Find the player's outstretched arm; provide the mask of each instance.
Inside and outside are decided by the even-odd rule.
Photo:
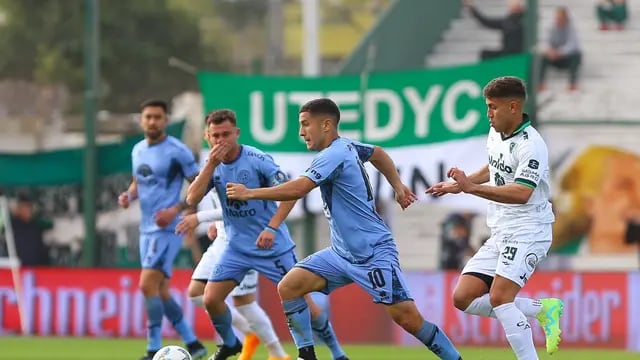
[[[500,186],[495,186],[479,184],[474,183],[463,171],[457,168],[453,168],[448,171],[448,176],[456,181],[463,192],[471,194],[493,201],[509,204],[526,204],[534,190],[533,188],[517,183]]]
[[[253,200],[251,199],[263,200],[284,201],[297,200],[303,197],[316,187],[316,183],[305,176],[301,176],[296,179],[273,187],[248,189],[242,184],[227,183],[226,193],[229,199],[244,200]]]
[[[448,194],[459,194],[462,190],[457,182],[453,181],[449,181],[447,182],[441,182],[437,183],[425,190],[425,194],[431,194],[439,197]],[[489,181],[490,175],[488,165],[485,166],[468,176],[468,178],[472,183],[477,184],[483,184]]]

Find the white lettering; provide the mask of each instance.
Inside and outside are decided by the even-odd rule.
[[[445,93],[442,103],[442,116],[444,124],[450,131],[458,133],[463,133],[470,130],[476,125],[479,120],[480,116],[479,112],[472,110],[468,110],[462,118],[457,118],[456,105],[458,99],[461,95],[465,94],[472,98],[476,98],[481,96],[481,90],[477,83],[467,80],[462,80],[453,84]]]
[[[273,101],[274,111],[274,116],[273,127],[270,131],[265,128],[265,120],[264,97],[263,93],[259,91],[254,91],[250,93],[250,126],[251,134],[256,141],[267,144],[277,143],[283,140],[287,129],[287,111],[286,94],[283,92],[275,92]]]
[[[86,320],[84,312],[86,307],[85,300],[85,295],[82,289],[62,287],[58,289],[56,299],[56,316],[57,320],[56,327],[56,334],[61,335],[68,335],[70,330],[69,328],[73,325],[73,332],[74,336],[82,336],[85,332],[85,326]],[[72,325],[68,322],[72,319],[72,315],[74,320]]]
[[[403,108],[401,100],[394,91],[383,89],[369,90],[365,96],[365,139],[369,142],[383,141],[395,137],[398,133],[402,124]],[[389,118],[387,124],[383,126],[378,126],[380,122],[378,116],[378,107],[384,103],[389,109]]]
[[[34,322],[35,318],[35,314],[52,314],[52,301],[50,292],[45,288],[38,288],[36,282],[34,272],[25,272],[23,279],[23,287],[25,315],[28,333],[32,333],[36,331]],[[53,316],[39,316],[40,323],[37,331],[39,335],[50,335],[52,330],[52,322]],[[39,306],[37,311],[35,307],[36,301]]]
[[[429,120],[432,112],[442,92],[442,85],[435,85],[430,87],[424,99],[421,98],[416,88],[412,87],[407,87],[403,89],[404,96],[411,107],[415,115],[415,135],[418,137],[427,137],[429,132]]]

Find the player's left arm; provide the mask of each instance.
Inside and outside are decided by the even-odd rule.
[[[380,171],[394,189],[401,187],[403,184],[398,172],[396,166],[394,162],[388,154],[388,153],[378,146],[374,146],[371,155],[367,160],[379,171]]]
[[[198,167],[193,153],[184,145],[179,148],[176,154],[176,159],[180,165],[183,178],[191,182],[194,180],[198,173]],[[195,206],[193,207],[189,206],[186,197],[179,202],[168,208],[160,210],[154,215],[157,224],[161,227],[165,227],[181,212],[188,210],[194,210]]]
[[[417,200],[417,197],[402,181],[396,166],[394,162],[385,150],[384,151],[381,147],[361,144],[363,145],[356,145],[361,160],[366,161],[368,160],[386,179],[393,189],[396,195],[396,199],[403,209],[407,207]],[[367,153],[361,147],[372,147],[369,157],[365,160],[362,155]]]
[[[545,145],[542,143],[536,145],[534,141],[530,141],[525,143],[517,149],[518,165],[515,171],[514,179],[514,183],[501,186],[496,186],[472,184],[467,187],[466,191],[463,187],[463,191],[486,199],[498,202],[512,204],[526,204],[541,180],[545,172],[548,168],[548,153]]]

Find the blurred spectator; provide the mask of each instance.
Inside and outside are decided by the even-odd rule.
[[[455,213],[450,215],[443,221],[442,226],[440,261],[440,268],[444,270],[460,270],[466,262],[467,258],[473,255],[475,251],[470,244],[471,230],[471,224],[474,215],[470,213]]]
[[[525,40],[524,39],[525,34],[524,27],[524,6],[520,0],[509,0],[508,15],[499,18],[487,17],[480,13],[474,5],[472,0],[464,0],[464,5],[470,10],[472,15],[484,26],[491,29],[502,31],[502,48],[497,50],[495,49],[486,49],[482,50],[480,55],[482,60],[500,57],[511,54],[515,54],[523,52]]]
[[[600,30],[609,30],[611,25],[613,24],[614,28],[618,30],[622,30],[627,19],[627,8],[625,0],[600,0],[596,7],[596,11],[600,25]]]
[[[34,214],[33,204],[28,196],[24,195],[19,195],[17,201],[11,212],[11,224],[15,241],[16,250],[22,266],[45,266],[50,264],[48,249],[43,240],[43,235],[44,231],[52,228],[52,224],[37,218]]]
[[[581,62],[581,53],[577,33],[569,17],[568,11],[566,7],[557,7],[555,14],[555,21],[550,30],[548,39],[544,47],[541,61],[539,81],[539,90],[543,90],[545,86],[544,84],[547,68],[550,65],[559,69],[568,70],[569,74],[569,91],[577,90],[577,78],[578,72]]]

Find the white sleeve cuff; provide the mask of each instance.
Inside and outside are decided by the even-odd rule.
[[[201,211],[197,212],[196,215],[199,223],[207,222],[216,221],[222,220],[222,210],[220,209],[214,209],[216,210]]]

